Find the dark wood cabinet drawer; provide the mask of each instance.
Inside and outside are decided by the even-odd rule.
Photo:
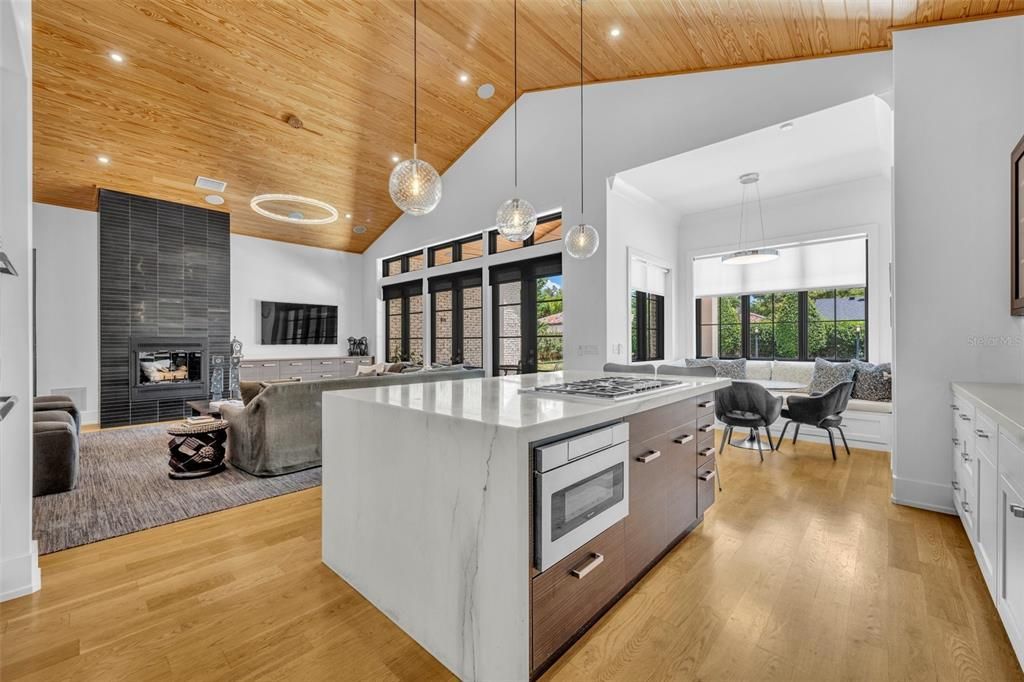
[[[630,426],[630,439],[634,442],[643,442],[672,430],[676,430],[681,426],[691,425],[696,417],[696,405],[694,399],[689,399],[643,412],[626,418]]]
[[[664,495],[665,500],[667,532],[666,545],[677,538],[696,521],[698,516],[697,501],[696,471],[698,466],[697,443],[696,437],[688,439],[684,438],[673,438],[666,468],[666,487]]]
[[[714,502],[717,488],[717,471],[714,457],[712,456],[698,467],[697,472],[697,498],[699,516],[702,517]]]
[[[575,552],[532,580],[532,605],[531,668],[536,669],[568,642],[598,614],[618,593],[626,584],[624,565],[624,523],[619,522]]]
[[[714,460],[715,454],[715,450],[713,442],[709,443],[705,442],[705,443],[696,447],[695,467],[699,468]]]
[[[663,550],[669,540],[669,530],[667,520],[666,493],[669,480],[670,462],[675,446],[666,434],[644,442],[631,444],[629,467],[629,514],[624,521],[626,542],[626,575],[630,579],[643,571]]]
[[[705,447],[710,443],[713,447],[715,434],[714,432],[715,416],[711,413],[697,418],[698,449]]]

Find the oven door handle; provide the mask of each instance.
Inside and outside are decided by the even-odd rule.
[[[592,553],[591,557],[587,561],[587,562],[571,570],[571,575],[578,579],[582,579],[604,562],[604,555],[597,553]]]

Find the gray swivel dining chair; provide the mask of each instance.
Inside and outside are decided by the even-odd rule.
[[[656,369],[654,365],[650,364],[643,364],[633,365],[613,363],[606,363],[603,368],[604,372],[647,374],[656,374]]]
[[[842,414],[846,409],[852,393],[854,382],[848,381],[838,384],[825,393],[808,396],[791,395],[788,399],[786,409],[782,410],[781,415],[788,420],[784,426],[778,442],[781,443],[790,424],[795,424],[793,441],[795,445],[801,424],[811,425],[824,430],[828,433],[831,449],[832,459],[836,459],[835,443],[832,429],[836,429],[840,434],[847,454],[851,455],[842,426]]]
[[[759,429],[763,428],[768,439],[770,449],[775,450],[768,427],[778,419],[782,411],[782,398],[774,396],[761,385],[753,382],[743,381],[733,381],[729,387],[716,391],[715,400],[715,410],[717,419],[726,425],[726,430],[718,452],[723,451],[726,444],[735,445],[731,441],[733,429],[737,427],[749,429],[752,440],[756,442],[756,448],[763,463],[763,451],[759,435]]]
[[[715,368],[710,366],[700,367],[687,367],[676,365],[665,365],[658,366],[657,371],[657,375],[687,376],[696,377],[716,377],[716,372]]]

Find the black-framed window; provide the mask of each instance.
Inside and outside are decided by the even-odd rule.
[[[560,212],[538,218],[537,225],[532,236],[523,242],[512,242],[501,236],[495,228],[488,232],[488,253],[494,254],[526,247],[538,244],[561,240],[563,235],[562,228],[562,217]]]
[[[483,256],[483,235],[475,235],[469,237],[434,246],[428,249],[428,268],[473,259]]]
[[[419,271],[424,269],[424,256],[422,250],[418,250],[383,260],[383,269],[382,273],[384,277],[396,275],[409,272]]]
[[[834,288],[699,298],[696,305],[697,357],[745,358],[763,360],[794,360],[811,361],[818,357],[830,360],[868,359],[868,296],[866,286],[846,289]]]
[[[563,338],[563,311],[561,253],[550,256],[514,262],[491,267],[489,276],[492,292],[493,353],[492,360],[494,375],[505,375],[559,370],[563,368],[564,357]]]
[[[385,335],[386,361],[391,362],[405,361],[420,364],[423,359],[423,302],[422,281],[387,286],[382,289],[386,308]]]
[[[477,367],[483,367],[483,319],[482,296],[482,271],[476,270],[471,272],[445,277],[437,277],[429,279],[429,289],[431,296],[432,334],[432,362],[443,364],[465,364]]]
[[[633,361],[664,360],[664,320],[665,316],[664,296],[634,289],[631,293],[631,357]]]

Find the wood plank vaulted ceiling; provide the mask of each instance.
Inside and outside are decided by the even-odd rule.
[[[193,184],[198,174],[228,181],[225,203],[234,233],[362,253],[399,215],[386,189],[394,155],[410,155],[412,120],[412,0],[285,0],[262,2],[235,0],[34,0],[34,192],[36,201],[95,211],[100,187],[210,208]],[[892,28],[1024,10],[1024,0],[586,0],[586,81],[592,82],[730,67],[891,47]],[[420,156],[445,171],[512,103],[512,0],[420,0]],[[568,86],[578,81],[578,6],[574,0],[519,0],[520,91]],[[343,214],[338,223],[299,227],[260,217],[248,207],[251,196],[261,193],[294,193],[330,202]],[[486,102],[475,95],[478,85],[493,82],[497,94]],[[300,130],[288,125],[290,115],[303,121]],[[124,55],[123,64],[109,59],[111,51]],[[351,227],[366,224],[366,234],[355,235]],[[97,155],[110,156],[109,165],[98,164]],[[613,26],[622,29],[618,39],[608,33]]]

